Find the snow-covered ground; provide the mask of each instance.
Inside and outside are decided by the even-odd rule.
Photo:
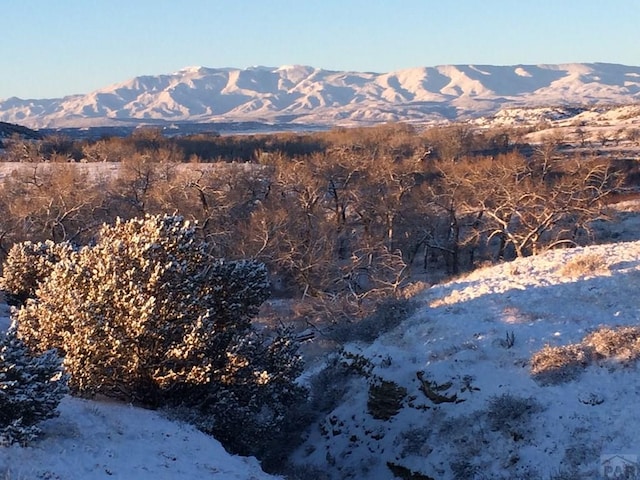
[[[7,480],[78,480],[105,479],[142,480],[183,479],[256,480],[277,478],[264,473],[255,459],[229,455],[217,441],[188,425],[171,421],[156,412],[117,403],[85,400],[66,396],[59,406],[60,416],[42,423],[43,436],[29,448],[14,446],[0,448],[0,477]]]
[[[576,376],[556,384],[543,384],[532,377],[530,360],[542,347],[575,344],[601,326],[639,325],[640,321],[640,241],[555,251],[480,270],[446,284],[434,286],[415,297],[422,307],[408,320],[370,345],[348,345],[347,352],[362,356],[344,400],[317,425],[295,456],[300,464],[315,465],[336,479],[393,479],[394,473],[402,478],[543,478],[599,478],[601,465],[612,454],[612,463],[633,460],[640,452],[640,417],[634,413],[640,399],[640,379],[636,363],[619,359],[595,360],[580,367]],[[409,477],[411,471],[425,475]],[[578,266],[581,258],[587,266]]]

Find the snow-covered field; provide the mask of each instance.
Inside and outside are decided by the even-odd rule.
[[[640,241],[556,251],[480,270],[454,281],[428,289],[416,297],[422,307],[411,318],[370,345],[351,345],[346,349],[369,360],[370,375],[356,375],[343,402],[324,418],[295,456],[300,463],[317,465],[336,479],[354,478],[385,479],[411,471],[427,476],[403,478],[559,478],[599,478],[600,466],[609,454],[618,456],[613,461],[633,460],[640,452],[640,420],[634,410],[640,399],[640,379],[635,363],[619,359],[595,361],[583,367],[574,379],[551,385],[540,384],[530,373],[530,358],[544,346],[559,346],[577,343],[600,326],[637,325],[640,321]],[[387,397],[374,387],[388,381],[407,390],[394,396],[391,383],[387,383]],[[563,268],[584,258],[592,267]],[[376,419],[373,414],[381,409],[387,412],[388,419]]]

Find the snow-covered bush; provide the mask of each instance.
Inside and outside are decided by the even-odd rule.
[[[19,334],[32,347],[42,350],[57,348],[65,354],[65,365],[71,375],[71,387],[83,394],[99,393],[154,403],[163,392],[168,392],[178,384],[204,384],[229,364],[228,350],[237,340],[236,336],[249,330],[251,317],[268,294],[267,272],[263,264],[251,261],[226,262],[209,258],[206,254],[206,244],[196,239],[195,227],[178,216],[156,216],[103,226],[97,244],[72,253],[56,264],[38,291],[38,299],[28,302],[17,314]]]
[[[10,250],[3,266],[3,274],[0,280],[0,289],[4,290],[7,303],[16,306],[24,304],[28,298],[34,298],[37,285],[48,276],[56,263],[69,255],[73,248],[68,242],[56,243],[49,240],[44,242],[33,242],[27,241],[15,244]]]
[[[37,423],[57,415],[56,409],[63,396],[67,393],[67,377],[62,370],[61,361],[54,350],[49,350],[38,356],[32,356],[26,345],[17,336],[13,325],[8,331],[1,334],[0,343],[0,446],[15,443],[27,444],[39,434]]]
[[[187,402],[187,413],[200,429],[213,435],[224,444],[227,449],[235,453],[256,456],[261,460],[264,468],[270,469],[283,463],[288,452],[300,443],[300,436],[307,421],[305,406],[306,390],[295,382],[302,371],[302,363],[295,337],[291,331],[282,329],[272,338],[254,331],[244,337],[228,351],[230,360],[218,382],[193,390],[194,396]]]
[[[37,296],[17,312],[19,335],[31,346],[41,351],[56,347],[65,355],[64,363],[71,376],[69,386],[82,395],[101,394],[156,406],[180,407],[198,415],[191,419],[203,429],[216,434],[233,451],[258,454],[269,434],[277,437],[277,430],[287,422],[287,410],[304,399],[304,391],[293,383],[302,369],[296,346],[287,335],[272,337],[256,333],[250,321],[269,294],[269,283],[265,265],[253,260],[225,261],[207,255],[207,244],[198,238],[196,226],[177,216],[148,216],[103,227],[95,244],[72,253],[56,264],[37,292]]]
[[[500,432],[512,438],[516,441],[525,437],[527,429],[527,425],[533,415],[543,410],[542,406],[532,397],[525,398],[509,394],[504,394],[490,399],[486,414],[490,430]]]

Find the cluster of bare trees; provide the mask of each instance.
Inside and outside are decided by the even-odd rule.
[[[449,226],[448,236],[429,232],[427,244],[448,254],[450,267],[454,273],[464,262],[459,255],[467,253],[469,266],[480,257],[498,260],[516,256],[520,257],[534,254],[542,249],[562,245],[575,245],[588,239],[590,222],[602,216],[604,200],[616,187],[620,178],[607,163],[594,159],[561,159],[548,163],[542,157],[526,158],[518,154],[510,154],[492,158],[483,158],[468,162],[439,164],[440,181],[427,186],[434,207],[440,209]]]
[[[13,146],[10,155],[20,152],[26,157],[0,182],[0,249],[6,253],[15,241],[66,240],[82,244],[90,242],[101,223],[159,213],[177,213],[198,222],[201,234],[207,239],[214,255],[230,258],[256,258],[267,263],[281,288],[290,294],[320,297],[346,295],[359,301],[369,296],[396,291],[411,273],[446,269],[450,274],[471,268],[479,262],[533,254],[545,248],[583,242],[590,222],[601,215],[604,198],[615,189],[618,178],[609,164],[596,158],[564,158],[553,145],[542,145],[526,158],[513,148],[510,132],[500,131],[475,134],[464,126],[435,129],[422,133],[402,124],[369,129],[337,130],[311,136],[245,137],[252,153],[240,137],[225,141],[224,145],[236,145],[252,161],[241,163],[187,161],[179,145],[151,132],[132,139],[63,144],[64,149],[79,150],[88,163],[43,161],[42,145]]]

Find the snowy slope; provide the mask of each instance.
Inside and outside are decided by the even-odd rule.
[[[15,446],[0,448],[0,471],[6,480],[39,479],[74,480],[81,479],[163,480],[178,479],[258,480],[280,478],[264,474],[255,459],[229,455],[217,441],[187,425],[170,421],[155,412],[115,403],[98,402],[66,397],[59,406],[60,417],[43,422],[43,436],[33,446],[26,448]]]
[[[550,126],[569,127],[574,132],[578,127],[593,126],[607,126],[615,128],[625,127],[636,128],[640,120],[640,106],[636,104],[620,105],[547,106],[541,107],[512,107],[502,109],[489,117],[475,118],[472,123],[482,126],[494,127],[535,126],[542,127],[544,123]]]
[[[61,99],[25,100],[14,97],[0,101],[0,120],[35,127],[92,126],[132,122],[166,121],[170,122],[249,121],[288,122],[323,124],[398,121],[420,121],[450,119],[471,115],[489,115],[506,106],[534,106],[554,104],[628,103],[640,100],[640,67],[600,63],[586,64],[490,66],[486,65],[452,65],[414,68],[386,73],[328,71],[307,66],[253,67],[248,69],[191,67],[166,75],[142,76],[89,93],[69,96]]]
[[[640,418],[634,412],[640,398],[640,378],[637,364],[620,357],[586,361],[560,383],[546,384],[531,375],[531,356],[544,347],[575,344],[601,326],[639,325],[640,311],[637,294],[640,287],[640,241],[556,251],[476,271],[455,281],[430,288],[417,297],[423,308],[400,326],[369,345],[352,344],[346,349],[371,361],[369,378],[357,373],[344,400],[314,428],[305,445],[295,454],[299,463],[319,466],[334,479],[358,478],[385,479],[411,471],[425,475],[405,478],[516,478],[547,479],[562,472],[562,478],[598,478],[602,455],[640,455]],[[386,404],[370,385],[380,385],[383,380],[407,389],[396,414],[387,419],[374,418],[374,413]],[[580,259],[591,260],[595,267],[570,271],[562,268]]]

